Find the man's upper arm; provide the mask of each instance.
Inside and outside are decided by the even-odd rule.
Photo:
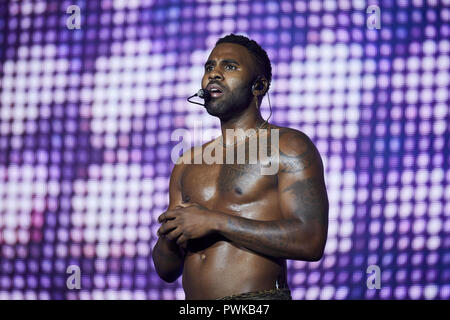
[[[280,203],[283,216],[287,219],[297,219],[308,228],[304,228],[310,232],[311,240],[316,240],[320,243],[325,243],[328,225],[328,199],[324,179],[323,165],[318,151],[310,139],[304,134],[298,131],[290,129],[283,129],[280,133],[280,140],[279,144],[280,156],[280,164],[278,178]]]
[[[176,164],[173,169],[171,174],[169,186],[169,203],[168,210],[176,209],[175,208],[176,206],[181,205],[182,202],[181,185],[180,179],[182,170],[183,168],[183,164]]]
[[[189,163],[188,161],[188,157],[191,157],[191,149],[189,151],[183,154],[177,161],[172,171],[170,179],[169,188],[169,203],[168,210],[176,209],[174,208],[182,204],[181,178],[185,167],[185,163]]]

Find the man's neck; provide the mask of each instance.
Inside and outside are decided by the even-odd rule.
[[[228,145],[232,145],[235,141],[233,136],[227,136],[226,131],[228,129],[236,130],[240,129],[245,131],[249,129],[253,129],[258,130],[265,122],[261,115],[259,111],[253,108],[249,108],[237,117],[229,119],[225,121],[221,119],[221,127],[223,140],[224,144]]]

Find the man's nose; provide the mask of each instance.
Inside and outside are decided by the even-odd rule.
[[[216,69],[212,71],[209,74],[208,79],[211,80],[223,80],[223,76],[221,72]]]

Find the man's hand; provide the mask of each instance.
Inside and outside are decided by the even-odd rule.
[[[165,212],[158,217],[158,222],[162,223],[162,224],[158,231],[158,236],[163,236],[170,240],[176,240],[176,243],[183,248],[186,248],[187,240],[203,237],[212,233],[215,229],[215,222],[218,216],[218,213],[210,210],[196,203],[189,203],[184,206],[178,206],[173,210],[169,210]]]

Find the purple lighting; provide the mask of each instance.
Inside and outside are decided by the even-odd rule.
[[[294,299],[450,299],[448,248],[450,244],[449,200],[450,162],[448,141],[450,45],[449,10],[436,1],[387,0],[381,11],[381,29],[368,29],[364,1],[171,1],[133,0],[85,1],[81,30],[64,28],[63,6],[45,1],[8,1],[0,15],[0,73],[0,299],[184,299],[181,280],[167,285],[157,276],[151,261],[151,250],[156,241],[157,217],[167,208],[169,176],[173,167],[171,133],[181,128],[193,133],[196,121],[201,121],[205,132],[215,138],[220,124],[203,109],[188,104],[184,99],[200,88],[204,62],[218,38],[230,32],[247,35],[264,46],[271,60],[273,73],[270,95],[274,124],[300,129],[313,140],[323,159],[330,206],[330,222],[324,258],[318,262],[288,261],[288,278]],[[66,270],[72,264],[82,269],[81,291],[66,289]],[[367,266],[374,264],[382,269],[382,289],[367,289]],[[264,97],[261,108],[264,118],[269,114],[268,100]]]

